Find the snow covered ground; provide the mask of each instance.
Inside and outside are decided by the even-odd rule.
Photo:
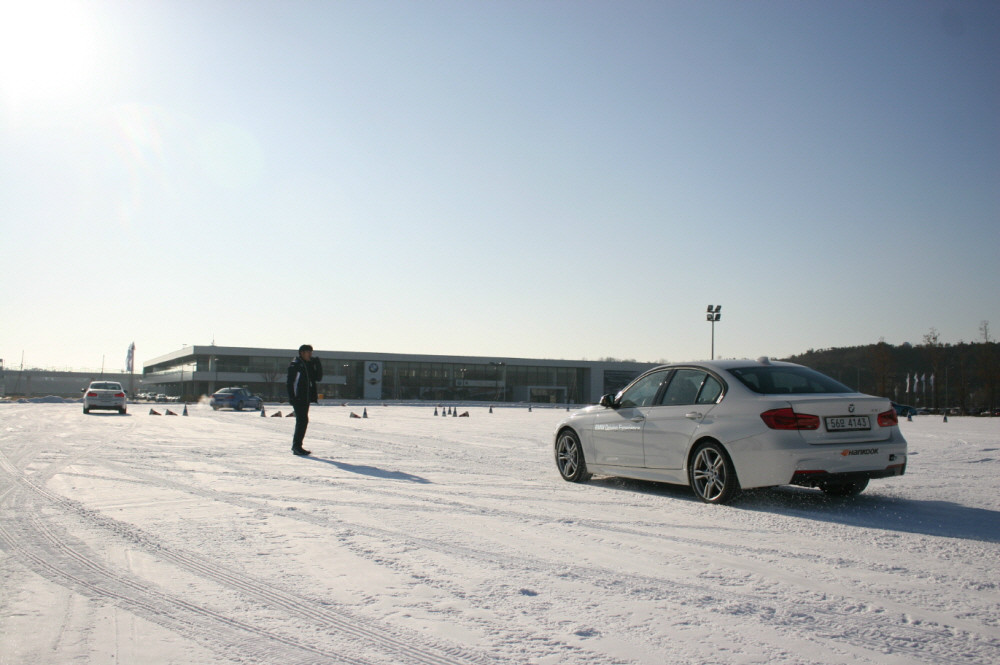
[[[435,665],[474,663],[956,664],[1000,662],[1000,419],[919,417],[901,424],[912,452],[906,477],[876,481],[857,499],[828,499],[816,491],[794,488],[749,492],[731,506],[704,506],[684,488],[600,477],[580,486],[561,481],[552,461],[551,431],[565,410],[468,407],[470,418],[434,417],[433,407],[367,405],[368,419],[350,419],[362,406],[313,406],[307,442],[315,457],[298,459],[289,453],[292,420],[190,406],[190,417],[149,417],[148,406],[131,405],[128,417],[109,412],[84,417],[79,404],[4,404],[0,414],[0,664],[407,663]]]

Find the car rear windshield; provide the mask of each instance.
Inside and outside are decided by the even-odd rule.
[[[95,383],[91,384],[91,389],[114,390],[122,390],[121,385],[117,383],[101,382],[103,383]]]
[[[753,366],[749,367],[728,369],[729,373],[736,377],[740,382],[752,391],[762,394],[804,394],[849,393],[856,391],[821,373],[805,367]]]

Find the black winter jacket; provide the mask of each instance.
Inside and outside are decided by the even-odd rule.
[[[308,363],[300,356],[296,356],[291,362],[288,370],[286,386],[290,403],[307,404],[311,402],[318,402],[317,382],[322,381],[323,371],[319,359],[314,357]]]

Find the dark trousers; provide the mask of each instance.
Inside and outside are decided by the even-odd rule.
[[[309,421],[308,417],[309,407],[309,402],[303,403],[292,403],[296,420],[295,430],[294,430],[292,447],[293,451],[302,449],[304,438]]]

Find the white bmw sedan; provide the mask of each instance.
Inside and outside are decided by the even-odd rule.
[[[97,381],[92,383],[84,390],[83,405],[83,413],[87,414],[92,410],[116,410],[124,416],[127,412],[127,400],[126,395],[120,383],[108,381]]]
[[[710,361],[662,366],[644,373],[616,395],[604,395],[599,403],[570,415],[557,426],[555,434],[555,462],[560,473],[566,481],[582,482],[597,474],[689,485],[700,500],[710,503],[727,503],[743,489],[789,484],[816,487],[831,495],[850,496],[864,491],[870,479],[904,475],[908,450],[889,399],[862,394],[816,371],[800,365],[762,359]]]

